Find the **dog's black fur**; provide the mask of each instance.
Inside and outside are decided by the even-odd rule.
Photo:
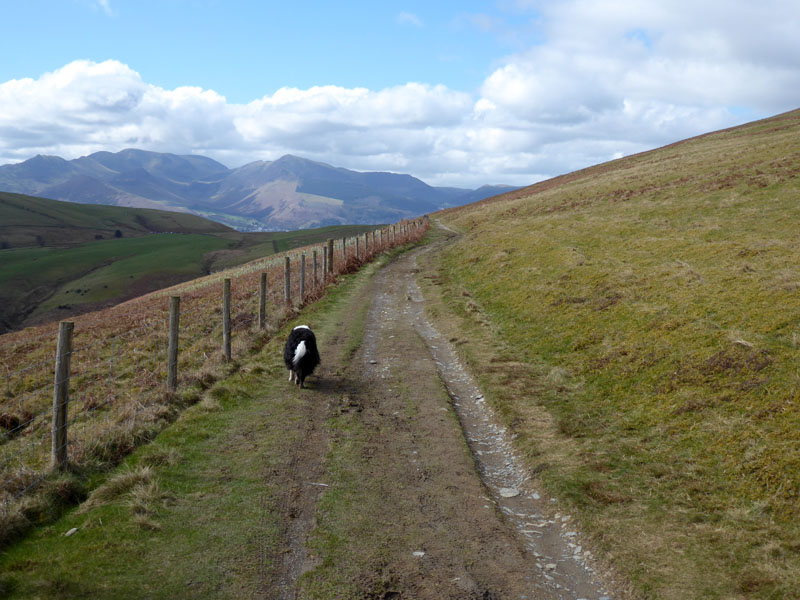
[[[284,361],[289,372],[289,379],[304,389],[304,379],[313,372],[316,366],[320,364],[320,358],[314,334],[308,326],[302,325],[294,328],[290,334],[284,349]]]

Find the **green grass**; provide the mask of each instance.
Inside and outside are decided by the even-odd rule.
[[[40,247],[3,249],[0,264],[0,331],[47,320],[65,318],[75,313],[120,301],[181,282],[287,250],[323,242],[329,238],[349,237],[375,230],[376,225],[354,225],[285,232],[244,233],[231,231],[212,234],[158,234],[97,240],[70,247]],[[100,207],[83,205],[59,206],[71,203],[44,201],[58,205],[56,210],[48,206],[48,215],[54,219],[63,218],[63,231],[70,231],[84,209],[115,209],[119,207]],[[98,217],[89,211],[87,221]],[[21,224],[8,230],[25,229]],[[0,194],[0,215],[4,205]],[[45,199],[29,198],[32,202]]]
[[[220,233],[231,231],[228,227],[192,214],[149,209],[72,203],[0,191],[0,244],[5,248],[30,247],[44,245],[72,245],[95,240],[97,235],[107,239],[113,238],[117,230],[125,237],[144,235],[155,232],[196,233]]]
[[[381,225],[347,225],[343,226],[331,226],[314,229],[299,230],[288,232],[278,232],[270,234],[271,239],[275,240],[279,251],[289,250],[294,248],[317,243],[322,242],[330,238],[339,239],[346,237],[350,238],[363,233],[375,231],[381,228]]]
[[[94,242],[71,248],[36,248],[2,250],[3,265],[0,269],[0,301],[4,305],[0,315],[13,325],[24,315],[33,318],[49,313],[53,318],[73,314],[76,309],[131,297],[191,278],[202,276],[205,272],[204,258],[210,253],[228,247],[227,241],[214,236],[194,234],[184,235],[161,234],[125,239],[113,239]]]
[[[161,492],[143,501],[134,497],[135,486],[109,493],[90,510],[73,512],[55,525],[37,530],[26,542],[13,548],[3,558],[5,597],[49,597],[164,598],[208,596],[239,597],[233,576],[256,588],[261,565],[247,561],[259,556],[259,544],[269,548],[277,544],[277,515],[268,511],[274,492],[266,475],[274,462],[280,460],[282,444],[290,442],[293,429],[283,430],[292,423],[293,397],[266,406],[258,402],[253,390],[235,381],[215,390],[219,409],[209,411],[201,404],[187,411],[180,421],[159,436],[158,442],[133,455],[121,470],[123,478],[127,470],[134,473],[155,454],[173,452],[175,464],[155,467],[150,476]],[[68,539],[62,535],[75,526],[79,531]],[[117,475],[105,485],[112,484],[122,476]]]
[[[532,440],[525,451],[532,465],[555,464],[541,475],[551,491],[583,512],[584,523],[641,593],[658,598],[789,598],[800,586],[800,445],[800,374],[800,255],[796,227],[800,219],[800,111],[599,166],[468,207],[445,212],[440,217],[466,234],[444,257],[441,274],[455,309],[497,332],[508,354],[526,365],[525,386],[498,404],[517,431]],[[543,406],[553,419],[556,434],[573,446],[572,462],[547,457],[547,444],[526,430],[525,414]]]
[[[43,248],[12,250],[3,253],[4,265],[0,272],[0,288],[8,289],[23,282],[38,286],[47,285],[52,281],[69,280],[68,286],[48,302],[45,306],[71,301],[85,302],[112,298],[124,292],[129,285],[128,279],[136,279],[160,272],[166,275],[173,273],[198,277],[205,274],[198,258],[208,252],[226,247],[226,241],[212,235],[177,235],[162,234],[136,238],[107,240],[67,249]],[[82,298],[67,298],[67,292],[88,297]]]

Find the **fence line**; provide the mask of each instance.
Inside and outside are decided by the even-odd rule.
[[[232,332],[265,330],[268,321],[275,328],[324,287],[336,281],[336,275],[353,271],[379,253],[423,235],[428,225],[425,218],[409,222],[403,237],[385,235],[385,227],[372,232],[372,245],[366,233],[362,248],[356,238],[327,241],[323,246],[322,275],[317,274],[317,246],[312,249],[313,264],[311,285],[306,285],[305,260],[309,247],[258,260],[178,286],[155,292],[111,308],[76,318],[70,337],[71,348],[63,354],[49,333],[27,340],[14,331],[13,344],[0,346],[0,359],[5,365],[4,384],[0,390],[0,510],[8,510],[9,504],[37,487],[49,473],[72,463],[111,460],[133,449],[141,439],[177,410],[173,397],[194,386],[206,387],[223,361],[236,358]],[[295,277],[281,278],[280,264],[298,264]],[[25,367],[10,371],[11,360],[28,362]],[[213,338],[222,328],[223,350]]]

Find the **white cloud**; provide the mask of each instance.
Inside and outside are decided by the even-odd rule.
[[[683,0],[655,3],[621,0],[601,2],[594,0],[571,0],[558,2],[518,2],[519,6],[535,12],[542,41],[505,59],[484,81],[478,109],[481,123],[536,132],[534,144],[548,156],[561,155],[560,160],[532,163],[532,171],[555,173],[609,159],[737,123],[742,109],[750,116],[765,116],[798,107],[796,90],[800,89],[800,36],[792,34],[800,24],[800,8],[793,2],[770,0],[757,4],[748,2],[700,3]]]
[[[97,4],[105,11],[107,15],[112,16],[112,11],[110,5],[109,0],[97,0]]]
[[[402,25],[411,25],[417,27],[423,27],[423,23],[419,16],[413,13],[407,12],[402,12],[397,15],[397,22]]]
[[[519,2],[537,21],[536,43],[499,61],[475,95],[436,85],[408,83],[379,90],[322,85],[304,89],[286,87],[242,105],[230,102],[220,93],[195,87],[165,89],[146,82],[134,69],[117,61],[76,61],[36,79],[11,80],[0,84],[0,164],[24,160],[38,153],[75,157],[95,151],[138,147],[159,151],[206,154],[232,166],[291,153],[353,169],[408,172],[436,185],[476,186],[486,183],[524,184],[739,122],[796,108],[800,77],[800,7],[776,0],[714,4],[678,0],[666,2],[572,0],[559,2]],[[508,35],[507,27],[493,26],[487,35]]]

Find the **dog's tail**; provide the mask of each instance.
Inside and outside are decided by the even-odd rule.
[[[295,351],[292,363],[295,368],[298,366],[300,360],[306,355],[308,351],[306,347],[306,341],[301,341],[296,348]]]

